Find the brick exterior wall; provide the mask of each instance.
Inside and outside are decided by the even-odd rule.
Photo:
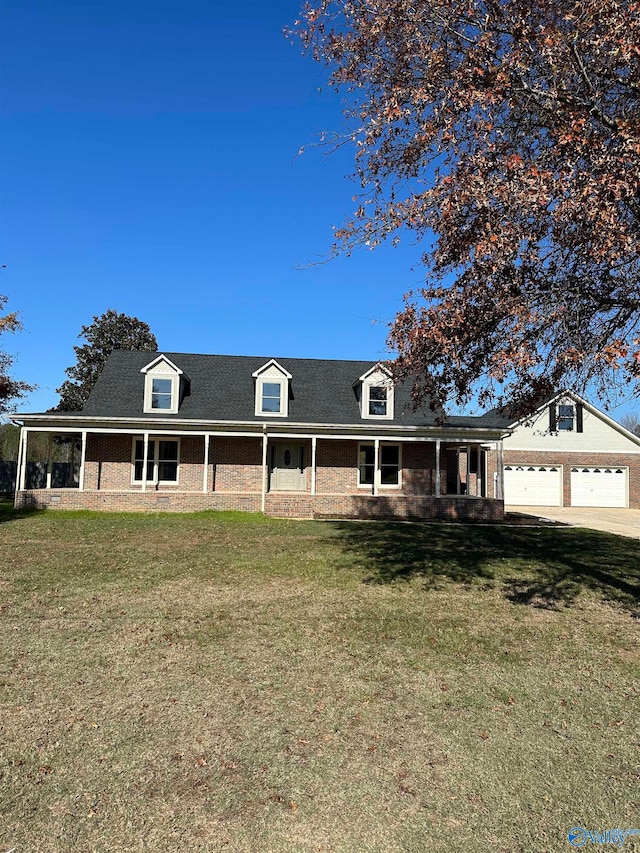
[[[640,508],[640,454],[596,453],[566,453],[550,451],[534,451],[504,450],[504,464],[537,465],[542,466],[561,465],[563,473],[563,506],[571,506],[571,467],[620,467],[629,469],[629,507],[634,508]]]
[[[102,435],[88,434],[83,492],[73,489],[29,490],[19,493],[16,506],[117,511],[194,511],[208,509],[236,509],[260,512],[262,503],[262,438],[211,437],[207,470],[207,493],[203,492],[204,437],[183,435],[180,439],[179,479],[176,484],[149,484],[143,494],[140,484],[131,484],[133,437],[125,434]],[[442,454],[442,498],[435,498],[435,445],[431,442],[406,442],[401,447],[401,489],[381,489],[378,496],[357,485],[357,464],[358,442],[354,440],[317,440],[316,495],[311,496],[311,441],[305,441],[305,490],[300,492],[267,492],[264,509],[268,515],[290,517],[408,518],[438,518],[495,520],[503,517],[503,504],[498,501],[445,495],[446,475],[445,465],[446,453]]]

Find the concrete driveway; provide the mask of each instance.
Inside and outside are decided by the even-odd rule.
[[[573,507],[544,507],[506,506],[505,510],[509,513],[530,515],[536,518],[551,520],[572,526],[583,527],[616,534],[633,538],[640,539],[640,509],[601,508]]]

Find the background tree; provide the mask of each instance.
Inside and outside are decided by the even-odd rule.
[[[621,419],[620,422],[625,428],[640,438],[640,415],[634,412],[626,413]]]
[[[568,385],[581,392],[589,381],[606,401],[623,384],[637,392],[640,375],[639,306],[640,292],[640,3],[635,0],[503,0],[317,0],[307,4],[295,30],[314,57],[328,67],[331,83],[344,94],[348,131],[333,143],[354,142],[357,176],[362,190],[354,213],[336,233],[335,251],[350,251],[410,232],[425,242],[426,287],[405,297],[405,306],[390,329],[389,345],[398,355],[395,365],[398,378],[415,377],[415,402],[427,398],[436,409],[450,400],[465,404],[475,390],[482,404],[514,401],[516,409],[527,409],[555,389]]]
[[[66,369],[68,378],[57,391],[62,397],[56,411],[77,411],[83,408],[94,385],[110,353],[115,349],[157,351],[157,342],[147,323],[110,309],[102,315],[93,317],[93,323],[88,326],[83,326],[78,337],[86,339],[86,344],[74,347],[77,360],[76,364]]]
[[[12,410],[11,401],[22,397],[35,387],[10,377],[9,372],[13,359],[10,355],[0,350],[0,415]],[[16,312],[0,315],[0,335],[6,332],[16,332],[22,328],[20,321]],[[4,309],[7,302],[7,297],[0,294],[0,312]]]

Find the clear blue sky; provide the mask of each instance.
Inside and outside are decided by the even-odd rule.
[[[16,357],[12,375],[40,386],[18,409],[37,412],[54,405],[81,328],[110,307],[148,322],[162,350],[276,356],[374,359],[385,355],[386,324],[401,306],[403,293],[420,284],[419,246],[384,247],[317,265],[331,247],[332,230],[351,211],[353,151],[328,156],[313,144],[321,131],[342,129],[339,97],[325,86],[324,70],[281,34],[298,16],[302,0],[175,0],[163,4],[149,0],[110,0],[101,4],[77,0],[3,0],[2,204],[0,230],[0,292],[9,296],[9,309],[20,310],[25,331],[1,339],[2,346]]]

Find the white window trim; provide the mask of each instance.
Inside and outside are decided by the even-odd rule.
[[[365,446],[374,447],[374,442],[366,442],[358,442],[357,449],[357,487],[360,489],[367,489],[371,490],[374,485],[376,490],[382,489],[387,490],[400,490],[402,487],[402,443],[398,442],[380,442],[378,460],[378,467],[374,471],[374,484],[360,482],[360,449]],[[381,468],[382,448],[392,446],[398,447],[398,484],[383,484],[381,481]]]
[[[159,356],[140,370],[145,376],[144,402],[143,409],[144,413],[178,414],[180,402],[180,377],[184,372],[163,355]],[[162,409],[152,407],[152,391],[153,379],[160,379],[171,380],[171,408]]]
[[[372,420],[393,420],[394,414],[394,390],[393,385],[389,382],[371,381],[373,382],[364,382],[362,388],[362,418]],[[383,415],[371,414],[369,410],[370,400],[370,390],[374,387],[383,387],[387,390],[386,413]]]
[[[251,375],[256,380],[255,389],[255,409],[254,414],[262,418],[283,418],[288,417],[289,387],[289,382],[293,376],[272,358],[271,360],[258,370]],[[281,411],[275,412],[263,411],[262,407],[263,387],[265,383],[270,384],[280,384],[280,393]]]
[[[394,386],[391,374],[384,364],[378,363],[372,367],[358,379],[361,384],[360,405],[362,419],[382,421],[394,419]],[[370,389],[373,387],[385,387],[387,390],[387,407],[386,414],[382,415],[369,414],[370,396]]]
[[[256,382],[255,415],[262,417],[288,417],[288,380],[285,378],[271,377],[259,377]],[[277,412],[262,410],[263,386],[266,384],[276,384],[280,386],[280,395],[281,411]]]
[[[148,440],[149,445],[153,442],[159,444],[160,441],[176,441],[178,445],[177,452],[177,459],[176,480],[158,480],[157,477],[159,460],[157,450],[154,454],[154,479],[146,479],[146,483],[152,485],[169,485],[174,486],[178,485],[180,478],[181,441],[180,437],[171,435],[172,436],[150,436]],[[132,440],[131,463],[131,485],[142,485],[143,479],[135,480],[135,463],[136,459],[135,452],[136,441],[144,441],[144,437],[140,435],[133,435]]]

